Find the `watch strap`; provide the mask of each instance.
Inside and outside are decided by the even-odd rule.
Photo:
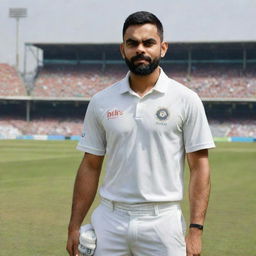
[[[193,223],[191,224],[190,224],[189,228],[196,228],[200,230],[203,230],[204,226],[199,224],[195,224]]]

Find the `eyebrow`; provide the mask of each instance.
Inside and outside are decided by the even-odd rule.
[[[156,43],[157,41],[153,38],[148,38],[150,39],[142,40],[142,43]],[[139,43],[139,40],[135,40],[130,38],[126,40],[126,43]]]

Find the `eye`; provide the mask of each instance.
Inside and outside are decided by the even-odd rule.
[[[136,47],[138,44],[138,42],[134,40],[128,40],[126,43],[127,46],[130,47]]]
[[[152,46],[152,43],[148,42],[145,42],[144,45],[145,47],[149,47]]]
[[[150,47],[156,44],[156,41],[152,39],[147,40],[143,41],[143,45],[146,47]]]

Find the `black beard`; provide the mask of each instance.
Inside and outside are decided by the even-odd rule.
[[[159,65],[161,57],[152,60],[151,58],[142,54],[130,58],[132,59],[130,60],[128,60],[125,56],[125,61],[130,71],[135,74],[141,76],[145,76],[151,74]],[[134,64],[135,60],[136,62],[138,60],[145,60],[149,62],[149,64]]]

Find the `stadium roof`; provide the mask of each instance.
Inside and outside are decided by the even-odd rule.
[[[72,44],[77,43],[119,43],[122,39],[121,31],[124,20],[130,14],[136,11],[143,10],[149,11],[155,13],[163,23],[165,32],[165,39],[170,42],[251,42],[256,42],[256,21],[255,16],[256,4],[256,0],[224,0],[220,1],[212,0],[195,0],[191,1],[185,0],[139,0],[131,0],[127,1],[113,0],[106,1],[98,0],[74,0],[70,1],[56,0],[4,0],[0,2],[0,10],[4,15],[0,15],[0,24],[9,24],[0,28],[1,35],[11,34],[13,38],[13,32],[9,33],[10,28],[16,29],[8,15],[9,8],[18,7],[27,8],[28,15],[20,23],[22,31],[22,38],[24,42],[39,43],[68,43]],[[7,37],[3,36],[1,41]]]

